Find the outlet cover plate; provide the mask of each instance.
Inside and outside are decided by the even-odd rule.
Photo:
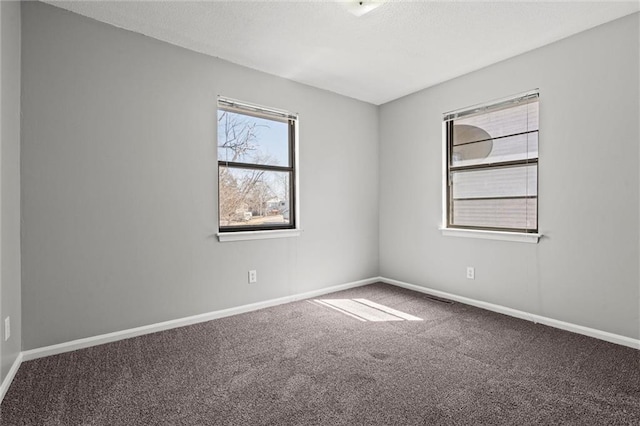
[[[475,279],[475,268],[473,267],[467,267],[466,275],[467,279]]]
[[[10,317],[6,317],[4,323],[4,340],[7,341],[10,337]]]

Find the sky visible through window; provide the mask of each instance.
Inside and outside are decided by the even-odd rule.
[[[287,123],[225,111],[218,110],[218,161],[232,161],[283,166],[289,166],[288,127]],[[250,139],[247,141],[248,151],[239,154],[234,161],[235,151],[231,148],[224,148],[230,138],[234,137],[234,132],[236,137]],[[225,122],[224,114],[228,114],[229,122]],[[236,129],[225,129],[231,124]],[[251,131],[251,135],[241,133]]]

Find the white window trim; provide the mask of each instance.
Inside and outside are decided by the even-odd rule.
[[[530,243],[537,244],[543,235],[538,233],[524,233],[499,231],[479,230],[472,229],[450,228],[440,227],[443,236],[461,237],[483,239]]]
[[[220,232],[219,223],[219,217],[217,220],[217,236],[219,242],[225,242],[255,240],[296,237],[300,236],[302,231],[301,224],[299,179],[300,173],[299,148],[299,134],[300,118],[298,114],[295,114],[296,118],[294,141],[295,195],[295,219],[296,227],[292,229],[262,230],[227,232]],[[282,114],[290,114],[289,112],[251,103],[252,106]],[[218,96],[218,98],[228,102],[244,103],[235,99]],[[216,173],[217,190],[219,191],[219,176],[217,172]],[[217,206],[217,214],[219,215],[219,206]],[[216,162],[216,169],[217,171],[217,160]]]
[[[270,239],[281,238],[296,237],[300,236],[302,230],[298,228],[294,229],[278,230],[250,231],[242,232],[244,231],[235,232],[217,233],[217,236],[220,242],[241,241],[251,240]]]

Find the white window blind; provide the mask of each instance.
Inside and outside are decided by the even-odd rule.
[[[538,135],[539,95],[537,90],[492,103],[468,108],[445,114],[447,161],[446,194],[447,227],[536,233],[538,228]]]

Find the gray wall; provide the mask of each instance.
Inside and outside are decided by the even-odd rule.
[[[23,275],[22,279],[24,350],[350,282],[378,275],[378,144],[377,107],[204,56],[39,3],[25,2],[22,6],[22,110]],[[216,98],[218,94],[300,113],[300,179],[303,234],[299,238],[219,243],[216,234]],[[257,269],[259,284],[247,285],[247,270]]]
[[[380,269],[383,276],[634,338],[639,338],[639,184],[638,164],[639,152],[639,15],[635,14],[495,65],[447,82],[382,106],[380,113],[380,244]],[[535,88],[540,88],[539,227],[544,236],[538,245],[441,236],[439,229],[442,213],[442,150],[441,119],[444,112]],[[476,280],[465,279],[465,266],[476,266]]]
[[[0,382],[5,378],[21,349],[21,289],[20,284],[21,276],[20,253],[20,4],[16,2],[0,2],[0,142],[0,242],[0,263],[1,267],[0,284],[0,326],[2,330],[0,341],[4,339],[4,320],[8,315],[11,320],[11,338],[0,345]]]
[[[23,3],[22,87],[23,309],[24,350],[311,290],[380,275],[639,339],[640,226],[638,14],[625,18],[390,103],[380,108],[207,57],[38,3]],[[545,236],[538,245],[443,237],[438,230],[441,220],[441,117],[443,112],[538,87],[541,91],[540,148],[540,227]],[[215,96],[219,94],[298,112],[301,118],[301,193],[303,236],[290,239],[219,243],[216,238]],[[247,269],[258,269],[259,284],[246,284]],[[465,280],[465,266],[476,266],[476,280]],[[4,316],[7,294],[3,281],[2,306]],[[2,196],[5,200],[4,141]]]

